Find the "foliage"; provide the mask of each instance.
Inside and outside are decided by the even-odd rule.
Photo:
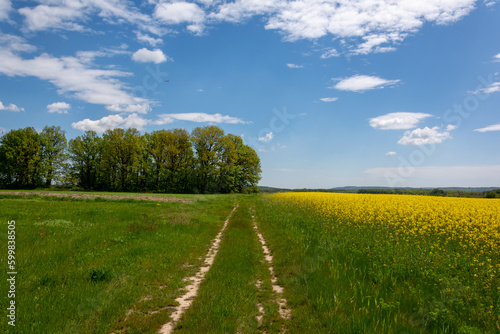
[[[53,179],[57,179],[61,176],[64,166],[66,143],[65,132],[59,127],[45,127],[41,133],[37,133],[35,129],[31,127],[11,131],[2,136],[0,140],[0,187],[5,188],[33,188],[45,185],[50,185]]]
[[[121,129],[107,130],[101,137],[92,131],[87,131],[82,135],[70,140],[68,146],[64,131],[59,127],[51,126],[38,133],[32,128],[13,130],[3,136],[0,141],[0,188],[29,188],[59,186],[89,190],[158,192],[181,193],[215,193],[256,192],[261,173],[260,160],[254,149],[244,144],[240,137],[230,134],[225,135],[223,130],[216,126],[197,127],[190,135],[185,129],[160,130],[141,135],[136,129]]]

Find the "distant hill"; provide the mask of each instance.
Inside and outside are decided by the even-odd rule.
[[[338,187],[326,189],[315,189],[303,188],[299,189],[281,188],[262,186],[258,186],[261,193],[294,192],[322,192],[345,193],[358,193],[381,194],[402,194],[421,195],[438,196],[461,197],[472,197],[481,198],[486,196],[496,198],[494,197],[500,198],[500,187],[453,187],[431,188],[413,188],[409,187],[399,188],[384,187],[378,186],[370,187],[350,186]]]

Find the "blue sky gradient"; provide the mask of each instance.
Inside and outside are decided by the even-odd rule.
[[[0,0],[0,131],[32,126],[40,130],[46,125],[60,125],[71,139],[90,129],[99,132],[118,127],[135,127],[144,132],[173,128],[191,129],[214,123],[228,132],[239,135],[260,154],[263,171],[261,185],[295,188],[327,188],[341,186],[448,187],[500,186],[500,5],[495,1],[458,0],[392,1],[298,0],[176,1],[60,0],[18,1]]]

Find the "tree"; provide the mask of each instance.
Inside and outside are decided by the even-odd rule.
[[[232,134],[228,134],[221,138],[220,139],[220,148],[221,146],[220,155],[218,161],[218,173],[217,192],[227,193],[237,192],[237,181],[239,177],[239,172],[240,168],[237,164],[238,160],[238,149],[243,143],[241,138]]]
[[[255,191],[260,177],[261,170],[259,157],[252,148],[244,144],[241,137],[230,134],[225,135],[222,129],[214,125],[195,128],[191,134],[183,129],[160,130],[142,135],[135,129],[121,129],[107,130],[100,138],[95,131],[86,131],[83,135],[66,142],[65,132],[58,126],[46,126],[39,135],[33,128],[14,130],[0,137],[0,187],[9,188],[22,188],[44,186],[49,186],[54,182],[68,186],[76,185],[87,190],[128,191],[157,191],[177,193],[190,193],[194,192],[211,193],[226,193]]]
[[[213,126],[198,127],[193,130],[191,134],[191,139],[196,155],[196,167],[198,182],[198,190],[202,193],[211,192],[215,192],[216,188],[216,182],[218,171],[218,163],[222,149],[221,140],[224,135],[224,131],[217,126],[211,125]]]
[[[23,129],[13,130],[2,136],[0,146],[0,177],[3,187],[10,188],[33,188],[42,185],[41,137],[33,127],[27,127]]]
[[[261,166],[260,159],[258,155],[255,150],[251,147],[246,145],[241,145],[238,149],[238,156],[237,165],[239,168],[239,172],[237,182],[238,188],[238,192],[244,193],[249,192],[258,192],[257,185],[261,178]]]
[[[164,180],[164,169],[167,163],[168,158],[167,153],[169,138],[169,132],[166,130],[159,130],[151,133],[149,137],[148,146],[150,156],[151,154],[153,168],[152,173],[154,175],[154,179],[153,190],[159,191],[163,188]]]
[[[193,170],[193,156],[194,156],[190,139],[190,135],[185,129],[172,129],[170,132],[167,148],[167,159],[166,168],[167,172],[166,185],[166,191],[175,193],[182,192],[192,192],[191,182],[190,182]]]
[[[45,178],[45,186],[51,186],[53,179],[59,175],[64,167],[64,163],[67,157],[65,152],[67,144],[65,133],[60,126],[46,126],[41,133],[42,153],[42,161],[44,166]]]
[[[69,141],[70,162],[71,160],[70,170],[80,186],[84,189],[97,189],[100,182],[99,178],[100,174],[101,157],[102,149],[102,139],[93,131],[86,131],[83,136],[79,136]]]
[[[119,190],[123,191],[132,190],[135,184],[132,178],[137,167],[138,157],[140,148],[139,143],[140,134],[138,130],[134,129],[129,129],[125,130],[119,128],[111,130],[107,130],[103,136],[103,143],[102,164],[104,180],[107,188],[111,190]]]

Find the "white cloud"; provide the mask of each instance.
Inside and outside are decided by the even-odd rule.
[[[0,110],[2,110],[16,112],[24,111],[24,108],[19,107],[13,104],[9,104],[8,106],[3,105],[3,104],[0,100]]]
[[[177,113],[173,114],[162,114],[158,115],[159,119],[153,122],[153,124],[162,125],[171,123],[177,120],[180,121],[185,121],[203,123],[205,122],[214,123],[243,124],[248,123],[239,118],[228,116],[224,116],[218,113],[217,114],[195,113]]]
[[[225,2],[213,12],[209,14],[209,18],[213,19],[217,21],[241,22],[255,15],[272,14],[279,10],[279,0],[237,0],[233,2]]]
[[[137,62],[152,62],[156,64],[162,63],[167,61],[168,57],[159,49],[154,49],[156,50],[151,51],[145,48],[142,48],[137,51],[133,54],[132,59]]]
[[[394,113],[391,113],[374,118],[370,119],[369,123],[371,127],[376,129],[387,130],[410,129],[416,127],[420,121],[424,119],[432,116],[433,115],[422,113],[398,112]]]
[[[422,129],[418,128],[412,131],[406,131],[404,135],[398,142],[398,144],[405,145],[418,145],[435,144],[442,143],[444,140],[452,138],[449,131],[454,129],[453,125],[451,128],[449,127],[443,132],[438,132],[441,128],[436,126],[432,128],[426,127]]]
[[[4,51],[19,52],[24,52],[35,51],[36,49],[35,47],[26,42],[27,41],[23,38],[18,36],[7,34],[1,34],[0,32],[0,45]]]
[[[8,19],[9,15],[9,13],[11,10],[12,9],[11,2],[10,0],[0,0],[0,21]]]
[[[379,77],[363,75],[356,75],[342,80],[332,87],[338,90],[348,91],[361,92],[368,90],[374,89],[378,89],[393,85],[401,81],[399,80],[387,80]]]
[[[160,38],[155,38],[149,35],[141,33],[142,32],[136,32],[137,39],[142,42],[145,43],[146,43],[154,47],[155,47],[158,45],[163,43],[163,40]]]
[[[74,21],[83,20],[85,16],[85,5],[79,1],[65,1],[65,5],[52,6],[41,4],[33,8],[27,8],[27,7],[19,9],[19,13],[25,17],[26,28],[31,31],[36,31],[45,30],[53,28],[68,30],[80,31],[85,30],[83,26]]]
[[[118,55],[124,55],[132,53],[127,50],[129,45],[123,44],[118,47],[112,48],[104,48],[97,51],[80,51],[76,52],[76,57],[83,63],[91,64],[97,57],[112,57]]]
[[[397,153],[392,151],[391,151],[387,153],[386,152],[386,156],[393,156],[397,155]]]
[[[184,2],[175,2],[173,3],[159,3],[155,9],[154,16],[163,22],[167,24],[193,23],[200,24],[205,20],[205,13],[198,5],[194,3]]]
[[[273,12],[266,25],[266,29],[277,29],[283,31],[289,40],[306,39],[315,39],[329,34],[343,38],[349,38],[371,36],[378,36],[376,42],[374,37],[370,37],[367,41],[372,45],[364,49],[371,49],[384,43],[391,43],[400,41],[409,33],[416,32],[426,22],[434,22],[438,24],[448,24],[456,21],[469,13],[474,7],[475,0],[423,0],[419,1],[407,0],[396,1],[386,0],[356,1],[343,0],[333,1],[311,0],[279,1],[263,1],[272,4]],[[245,0],[238,3],[246,3]]]
[[[25,28],[30,31],[41,31],[51,29],[58,29],[78,31],[89,30],[82,25],[94,14],[108,22],[118,23],[127,22],[136,24],[146,29],[152,30],[154,29],[152,20],[148,15],[140,13],[136,8],[129,7],[129,2],[117,0],[62,0],[58,1],[48,0],[40,0],[41,4],[33,8],[25,7],[19,9],[19,13],[25,17]]]
[[[268,142],[272,140],[274,137],[274,136],[273,132],[270,132],[265,135],[266,136],[260,137],[259,136],[258,141],[264,142]]]
[[[498,131],[500,131],[500,123],[498,124],[496,124],[485,127],[484,128],[476,129],[473,131],[481,132]]]
[[[487,94],[495,93],[496,92],[500,92],[500,82],[493,82],[490,86],[480,89],[477,91],[473,93],[476,93],[481,92]]]
[[[397,33],[390,33],[376,34],[376,33],[361,37],[365,41],[358,46],[351,52],[354,54],[358,54],[381,53],[394,51],[396,47],[386,46],[380,46],[383,45],[391,45],[399,42],[403,40],[406,36],[405,34]]]
[[[316,39],[329,35],[347,43],[346,50],[354,54],[364,54],[374,52],[387,52],[392,50],[408,36],[417,32],[425,23],[448,24],[458,21],[473,10],[476,0],[361,0],[357,1],[341,0],[244,0],[227,1],[198,0],[197,3],[185,1],[168,1],[151,0],[146,3],[157,4],[152,15],[141,12],[142,6],[136,7],[132,1],[110,0],[38,0],[38,6],[19,8],[19,13],[24,16],[25,30],[32,31],[59,29],[81,31],[96,29],[93,18],[98,17],[106,22],[118,24],[125,22],[137,25],[138,29],[160,36],[167,30],[159,24],[175,25],[185,23],[188,30],[196,34],[202,34],[206,24],[215,24],[222,21],[239,23],[254,16],[263,16],[265,28],[281,31],[287,40]],[[0,0],[0,20],[5,20],[11,7],[10,0]],[[160,43],[156,38],[143,35],[140,40],[154,46]],[[337,56],[333,48],[331,52],[325,52],[323,58]],[[494,0],[487,0],[486,6],[493,4]]]
[[[151,107],[149,103],[141,103],[137,104],[122,104],[124,105],[116,104],[107,106],[106,109],[113,112],[122,113],[126,112],[129,113],[137,113],[144,114],[148,113],[151,109]]]
[[[103,70],[96,68],[90,64],[86,63],[87,59],[83,60],[77,57],[63,57],[59,58],[46,54],[41,55],[30,59],[25,59],[9,50],[0,51],[0,73],[10,77],[14,77],[18,76],[22,77],[31,76],[48,81],[60,89],[57,91],[61,94],[71,93],[73,97],[92,104],[111,105],[117,104],[124,105],[149,104],[148,100],[132,96],[128,91],[128,86],[116,78],[132,75],[129,73],[117,70]]]
[[[340,56],[340,53],[334,48],[327,48],[329,49],[325,49],[323,53],[321,54],[320,58],[322,59],[326,59],[334,57],[336,57]]]
[[[71,107],[71,105],[65,102],[57,102],[47,105],[47,109],[48,113],[68,114],[68,111]]]
[[[78,122],[72,123],[72,128],[83,131],[94,131],[100,133],[104,132],[109,129],[121,128],[125,129],[130,128],[135,128],[139,130],[143,130],[145,126],[149,123],[149,120],[142,118],[135,113],[124,117],[121,115],[114,115],[106,116],[98,120],[94,120],[86,119]]]
[[[321,101],[326,102],[333,102],[338,100],[338,98],[336,97],[329,97],[325,98],[320,98]]]
[[[289,63],[288,62],[287,67],[294,69],[302,68],[305,66],[301,65],[300,65]]]
[[[496,62],[500,62],[500,53],[494,56],[494,61]]]

